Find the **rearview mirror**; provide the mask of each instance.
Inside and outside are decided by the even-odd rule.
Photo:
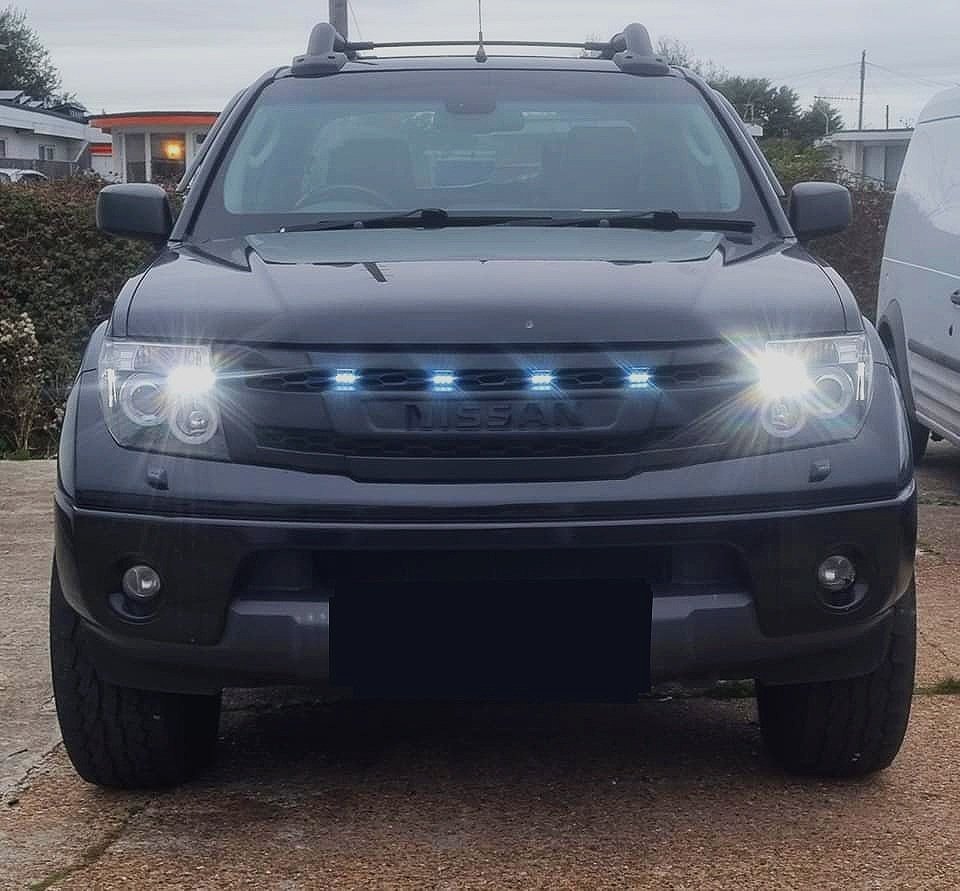
[[[805,241],[842,232],[852,223],[852,200],[849,190],[839,184],[823,182],[806,182],[795,185],[791,192],[789,206],[789,220],[795,234],[800,241]]]
[[[167,193],[157,185],[128,183],[106,186],[98,195],[96,213],[97,227],[109,235],[145,240],[155,244],[161,244],[167,240],[173,227],[173,212]]]
[[[435,129],[470,134],[480,134],[518,132],[525,129],[525,119],[522,112],[502,109],[478,112],[461,110],[454,111],[438,111],[435,115]]]

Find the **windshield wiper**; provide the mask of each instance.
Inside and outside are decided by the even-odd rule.
[[[505,225],[517,223],[535,223],[551,224],[557,221],[552,217],[514,214],[508,215],[452,215],[445,210],[438,208],[420,208],[401,214],[373,217],[361,217],[351,220],[321,220],[311,223],[282,227],[280,232],[330,231],[337,230],[362,229],[413,228],[438,229],[449,227],[472,227]]]
[[[413,228],[438,229],[449,227],[511,226],[516,225],[563,227],[630,228],[664,231],[690,230],[752,233],[756,226],[753,221],[723,218],[685,217],[674,211],[661,210],[638,213],[605,213],[601,211],[587,216],[574,216],[560,217],[517,214],[499,215],[453,215],[441,208],[420,208],[401,214],[372,217],[361,217],[350,220],[321,220],[310,223],[282,227],[280,233],[361,229]]]
[[[600,212],[590,216],[559,218],[545,225],[555,226],[613,228],[631,228],[667,231],[687,230],[694,231],[717,231],[747,233],[752,233],[756,226],[755,221],[728,218],[687,217],[671,210],[659,210],[639,213],[613,213],[607,214]]]

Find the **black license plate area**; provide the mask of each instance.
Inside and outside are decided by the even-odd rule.
[[[509,700],[630,701],[649,689],[652,598],[647,584],[632,580],[395,584],[357,584],[338,586],[331,601],[331,670],[333,681],[361,696]]]

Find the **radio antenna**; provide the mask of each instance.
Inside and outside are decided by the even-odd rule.
[[[478,49],[475,57],[477,62],[480,63],[486,62],[488,57],[484,47],[483,24],[483,17],[482,4],[483,0],[477,0],[478,6],[479,41]]]

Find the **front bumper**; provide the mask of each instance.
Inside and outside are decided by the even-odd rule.
[[[373,483],[334,475],[150,454],[120,448],[105,429],[97,400],[95,375],[85,372],[71,396],[62,440],[56,518],[57,566],[66,599],[83,620],[82,629],[102,675],[118,684],[185,692],[264,684],[327,682],[337,590],[357,579],[403,580],[405,597],[422,584],[473,582],[471,606],[500,609],[505,624],[511,621],[498,582],[532,579],[541,591],[553,580],[582,585],[582,608],[593,611],[607,582],[631,581],[653,597],[649,646],[652,680],[753,677],[783,683],[854,676],[872,671],[884,655],[893,605],[910,585],[916,540],[916,499],[901,403],[888,368],[876,365],[874,398],[863,429],[857,439],[812,448],[641,473],[622,479],[511,483]],[[125,568],[145,562],[159,570],[164,587],[156,614],[149,622],[128,622],[115,608]],[[850,554],[867,591],[854,609],[830,610],[818,598],[816,568],[826,555]]]
[[[521,570],[534,578],[582,577],[586,609],[606,577],[621,579],[631,572],[652,590],[651,675],[653,680],[755,677],[772,684],[855,676],[873,670],[885,654],[893,606],[910,584],[916,536],[916,493],[912,482],[894,497],[865,504],[719,515],[640,518],[584,522],[346,523],[146,515],[77,507],[61,490],[57,498],[57,563],[66,599],[83,619],[82,629],[98,669],[107,680],[123,685],[182,692],[209,692],[223,687],[326,682],[330,679],[331,600],[343,578],[370,570],[374,578],[401,575],[408,583],[457,577],[459,566],[473,575],[496,563],[512,566],[512,570],[490,570],[491,593],[499,576],[527,565],[554,568]],[[839,549],[854,556],[868,592],[854,610],[828,610],[818,598],[815,571],[820,560]],[[156,566],[165,583],[157,616],[139,624],[123,619],[114,608],[123,570],[136,561]]]

